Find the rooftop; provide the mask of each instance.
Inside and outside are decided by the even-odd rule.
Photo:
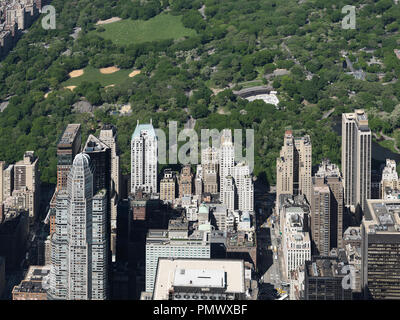
[[[340,169],[339,168],[336,164],[332,163],[331,163],[329,159],[326,159],[322,161],[318,168],[318,170],[315,176],[320,178],[331,177],[341,177]]]
[[[60,148],[71,147],[80,129],[81,125],[79,124],[68,124],[68,125],[61,137],[58,144],[58,148]]]
[[[168,230],[171,231],[187,231],[189,225],[187,221],[179,219],[169,220]]]
[[[43,279],[48,279],[50,272],[50,265],[46,265],[44,266],[30,266],[24,280],[21,281],[21,283],[13,288],[13,292],[34,293],[46,293],[47,289],[42,285],[49,283]]]
[[[309,277],[343,277],[342,268],[345,265],[335,257],[321,257],[319,256],[315,257],[314,256],[312,261],[306,261],[306,271]]]
[[[220,269],[213,270],[211,269],[192,269],[176,268],[174,276],[173,286],[198,287],[221,288],[225,288],[226,285],[225,280],[225,274],[224,270]]]
[[[150,121],[150,124],[139,124],[139,121],[137,121],[137,125],[132,135],[132,139],[135,138],[137,138],[143,135],[143,134],[151,136],[156,136],[154,128],[152,124],[152,121]]]
[[[101,152],[107,149],[109,149],[109,147],[99,139],[96,137],[90,134],[87,140],[84,148],[84,152],[88,153],[89,152]]]
[[[395,199],[391,200],[391,199],[384,200],[380,199],[367,199],[367,209],[364,216],[363,220],[363,224],[368,233],[395,233],[400,234],[400,199]]]
[[[153,300],[163,300],[168,299],[169,291],[175,286],[184,287],[217,288],[226,288],[226,292],[233,293],[245,293],[244,263],[243,260],[207,259],[180,259],[160,258],[159,260],[156,278],[155,282]]]
[[[361,241],[362,239],[360,227],[348,227],[345,231],[343,236],[343,240],[348,241],[352,240],[355,241]]]

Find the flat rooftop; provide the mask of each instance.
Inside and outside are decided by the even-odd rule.
[[[328,186],[326,185],[322,186],[315,186],[314,185],[313,190],[320,193],[330,193],[330,190]]]
[[[311,261],[306,261],[306,271],[310,277],[344,277],[341,271],[343,266],[336,258],[332,257],[316,257]]]
[[[159,260],[155,282],[153,300],[164,300],[168,299],[169,292],[174,286],[185,287],[220,288],[225,287],[227,293],[245,293],[245,269],[243,260],[211,259],[182,259],[160,258]]]
[[[400,199],[389,199],[385,200],[379,199],[367,199],[367,209],[363,221],[364,226],[368,233],[395,233],[400,234]]]
[[[168,230],[171,231],[187,231],[189,227],[188,222],[186,221],[182,221],[181,219],[177,219],[175,220],[171,220],[169,221]]]
[[[48,291],[47,290],[43,288],[42,283],[37,281],[29,281],[23,280],[19,285],[14,287],[13,292],[14,293],[45,293]]]
[[[24,293],[44,293],[48,290],[43,287],[44,282],[44,278],[49,276],[51,265],[46,265],[44,266],[30,266],[24,280],[21,281],[21,283],[13,288],[13,292],[15,293],[19,292]]]
[[[146,239],[146,246],[149,245],[185,245],[183,244],[192,245],[199,245],[201,246],[209,244],[209,237],[205,238],[203,232],[196,230],[191,234],[183,238],[170,238],[169,230],[161,229],[149,229]]]
[[[79,124],[68,124],[68,125],[61,137],[58,144],[58,147],[61,148],[71,147],[74,141],[76,136],[80,129],[81,125]]]
[[[50,265],[47,265],[43,266],[30,266],[24,280],[41,281],[43,277],[49,275],[51,266]]]
[[[224,270],[220,269],[213,270],[209,269],[192,269],[177,268],[175,271],[173,285],[176,286],[194,287],[213,288],[225,288],[225,274]]]
[[[362,240],[361,231],[360,227],[348,227],[345,231],[343,236],[343,240],[349,241],[353,240],[354,241],[360,241]]]

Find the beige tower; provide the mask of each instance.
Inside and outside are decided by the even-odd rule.
[[[237,199],[236,194],[236,190],[234,180],[234,178],[230,175],[225,178],[225,188],[224,188],[222,196],[225,201],[224,205],[228,208],[228,212],[232,212],[235,210],[237,202],[236,199]]]
[[[382,178],[380,184],[380,197],[381,199],[385,199],[387,191],[388,192],[398,190],[400,189],[400,183],[397,172],[396,168],[396,164],[395,160],[387,159],[386,160],[386,165],[383,170],[382,173]]]
[[[371,188],[371,132],[368,126],[368,119],[364,110],[355,110],[355,112],[342,114],[342,165],[344,188],[344,197],[345,205],[350,207],[354,210],[358,203],[364,212],[366,205],[366,200],[370,198]]]
[[[192,194],[192,185],[193,175],[191,172],[191,166],[189,165],[185,165],[182,169],[179,178],[179,198],[181,198],[185,196],[191,196]]]
[[[202,170],[202,176],[204,187],[203,193],[209,193],[214,194],[218,193],[218,167],[219,159],[218,161],[219,154],[219,150],[214,147],[210,147],[202,151],[202,156],[201,160]]]
[[[195,195],[200,196],[203,194],[203,172],[202,167],[201,165],[197,165],[196,171],[195,182],[194,180],[195,190]]]
[[[312,239],[315,245],[316,253],[318,255],[328,256],[330,249],[330,236],[331,196],[329,187],[325,185],[321,186],[313,186],[313,195],[311,203],[311,214],[312,216],[311,221]]]
[[[14,165],[10,165],[4,170],[3,175],[3,201],[8,197],[12,195],[12,192],[14,188]]]
[[[120,162],[116,140],[117,135],[116,128],[111,125],[105,125],[100,132],[99,139],[108,146],[111,150],[111,224],[112,229],[116,229],[117,213],[117,204],[120,197]]]
[[[34,151],[26,151],[22,160],[18,162],[14,165],[14,190],[23,190],[25,189],[33,193],[33,204],[32,206],[33,210],[29,212],[29,216],[31,219],[35,219],[37,211],[39,207],[39,189],[40,185],[38,166],[38,158],[35,156]]]
[[[219,158],[220,190],[221,199],[220,199],[222,203],[228,205],[228,199],[225,199],[225,195],[228,194],[224,192],[225,185],[231,183],[227,181],[227,177],[233,176],[233,170],[235,163],[235,156],[234,147],[232,139],[232,135],[231,130],[227,129],[223,129],[221,135],[221,140],[219,152]]]
[[[330,248],[343,248],[343,210],[344,206],[343,197],[343,185],[340,171],[337,165],[333,164],[328,160],[324,160],[320,165],[317,172],[313,178],[314,186],[324,187],[328,187],[330,191],[330,215],[329,226]]]
[[[310,137],[307,135],[303,137],[293,137],[292,131],[285,131],[284,144],[280,152],[280,156],[277,160],[277,185],[276,187],[277,203],[279,203],[279,196],[282,194],[294,194],[292,195],[303,194],[306,196],[308,202],[311,203],[311,197],[312,181],[311,177],[312,161],[312,147]]]
[[[161,178],[160,185],[160,200],[168,202],[172,202],[175,200],[176,196],[176,180],[175,173],[170,169],[165,169],[164,172],[164,176],[162,180]]]
[[[111,175],[113,186],[113,188],[118,195],[120,194],[120,169],[118,151],[116,140],[117,135],[115,127],[111,125],[105,125],[100,132],[99,137],[100,140],[110,147],[111,151]]]

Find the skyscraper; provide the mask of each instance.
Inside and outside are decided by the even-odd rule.
[[[32,221],[35,219],[37,212],[39,208],[40,190],[40,181],[38,165],[38,157],[34,153],[34,151],[26,151],[24,154],[23,159],[14,165],[14,191],[20,191],[30,195],[29,216]]]
[[[335,248],[342,248],[343,228],[343,211],[344,207],[343,196],[343,187],[340,170],[337,165],[333,164],[328,160],[324,160],[320,165],[317,172],[313,178],[313,182],[314,186],[324,187],[328,187],[330,191],[330,208],[329,225],[325,225],[328,229],[325,230],[329,233],[330,243],[330,249]],[[313,229],[319,229],[324,228],[320,223],[323,221],[313,220]]]
[[[291,272],[296,270],[303,265],[305,261],[311,259],[311,244],[309,232],[305,230],[305,222],[304,220],[308,218],[302,208],[297,206],[295,206],[286,208],[285,213],[285,221],[283,237],[283,245],[282,243],[286,274],[290,279]]]
[[[192,194],[192,185],[193,175],[191,172],[191,166],[189,165],[185,165],[182,169],[179,178],[179,198],[181,198],[185,196],[191,196]]]
[[[237,192],[237,209],[241,211],[254,212],[254,188],[252,178],[250,174],[250,170],[248,165],[243,162],[241,162],[234,167],[233,174]]]
[[[366,200],[370,198],[371,192],[371,132],[368,126],[368,119],[364,110],[359,109],[352,113],[346,113],[342,114],[342,166],[344,186],[344,197],[345,205],[355,209],[359,204],[364,212],[366,208]]]
[[[108,232],[109,222],[107,218],[108,202],[107,192],[104,188],[97,192],[92,201],[92,247],[91,254],[92,258],[91,275],[92,287],[91,300],[103,300],[107,298],[109,288],[108,284],[109,258],[109,241]]]
[[[93,175],[93,192],[94,196],[98,191],[104,190],[106,201],[106,228],[104,231],[106,236],[110,238],[110,242],[107,242],[107,246],[109,243],[112,247],[107,249],[112,251],[111,259],[115,262],[116,256],[116,224],[112,234],[111,229],[111,219],[110,215],[111,211],[111,200],[110,198],[112,181],[111,176],[111,150],[103,141],[90,134],[82,151],[90,157],[91,168]]]
[[[366,208],[361,227],[362,237],[362,270],[361,275],[365,298],[383,300],[400,299],[400,200],[390,200],[368,199]]]
[[[12,195],[12,192],[14,188],[14,165],[10,164],[7,168],[4,169],[3,174],[3,199],[4,201],[7,197]]]
[[[100,132],[99,139],[108,146],[111,150],[111,188],[110,192],[111,206],[111,229],[116,230],[117,212],[117,205],[120,198],[121,191],[120,180],[120,165],[119,152],[116,141],[117,135],[116,128],[112,125],[105,125]]]
[[[382,176],[379,188],[380,190],[380,199],[385,199],[386,196],[387,198],[387,194],[400,189],[400,185],[398,176],[396,168],[396,164],[395,160],[387,159],[386,160],[386,165],[383,170],[382,172]]]
[[[146,292],[153,292],[154,285],[159,258],[193,258],[210,259],[210,244],[209,233],[205,232],[196,231],[189,235],[188,230],[188,222],[179,220],[170,220],[169,223],[168,230],[159,230],[153,229],[149,230],[146,240]]]
[[[170,169],[165,169],[164,172],[164,176],[162,180],[161,178],[160,185],[160,200],[166,201],[167,202],[171,202],[175,201],[176,195],[176,181],[175,172],[174,172]]]
[[[311,228],[312,232],[312,239],[315,245],[315,251],[317,255],[328,256],[330,249],[330,236],[331,202],[331,196],[329,187],[325,185],[321,186],[314,186],[313,191],[311,209],[312,207],[311,220],[312,224]]]
[[[81,145],[81,124],[68,124],[58,143],[57,148],[57,190],[60,190],[67,187],[67,180],[68,174],[73,162],[75,156],[79,153]]]
[[[227,208],[229,212],[233,212],[236,208],[237,206],[237,189],[236,189],[233,177],[229,175],[225,179],[225,186],[222,192],[221,191],[221,196],[224,200],[223,203]]]
[[[347,271],[343,264],[337,257],[317,256],[313,256],[311,261],[306,261],[305,266],[304,295],[304,300],[352,300],[352,289],[343,286],[344,278],[347,274]]]
[[[92,167],[93,179],[93,191],[95,194],[98,190],[105,189],[110,193],[111,185],[111,149],[103,142],[99,139],[90,134],[82,151],[90,157],[90,163]]]
[[[312,163],[312,147],[310,137],[307,135],[303,137],[294,137],[291,130],[285,131],[284,144],[280,152],[280,156],[277,160],[277,182],[276,191],[277,201],[278,203],[280,194],[291,194],[293,195],[304,194],[308,202],[311,203],[312,183],[311,175]]]
[[[75,158],[67,180],[67,189],[60,192],[57,197],[56,214],[56,230],[52,238],[52,266],[50,276],[50,285],[49,296],[53,299],[83,300],[100,299],[106,299],[108,292],[108,238],[106,237],[107,207],[106,189],[102,189],[93,198],[93,175],[90,164],[90,157],[86,154],[80,153]]]
[[[195,178],[194,184],[195,188],[194,194],[200,196],[203,194],[203,169],[201,165],[197,165],[196,173]]]
[[[50,226],[50,234],[53,234],[55,231],[55,224],[56,216],[55,211],[57,200],[57,196],[58,192],[67,188],[67,180],[69,172],[72,166],[73,161],[76,155],[80,152],[81,144],[81,124],[68,124],[64,132],[63,132],[57,145],[57,182],[56,189],[54,193],[50,202],[50,209],[47,215],[46,219],[46,223],[49,222]]]
[[[202,158],[201,162],[202,170],[202,176],[204,187],[204,193],[209,193],[214,194],[218,193],[218,174],[219,152],[217,148],[213,147],[210,147],[202,151]]]
[[[132,136],[131,145],[131,193],[135,194],[138,188],[142,188],[145,193],[157,193],[157,137],[151,121],[150,124],[139,124],[139,120]]]
[[[232,134],[230,129],[223,129],[221,135],[219,154],[219,163],[220,167],[219,171],[220,175],[220,191],[221,201],[223,204],[227,204],[228,199],[225,198],[225,195],[230,194],[225,192],[225,186],[231,182],[226,179],[233,176],[233,170],[235,163],[235,157],[234,146],[232,140]]]

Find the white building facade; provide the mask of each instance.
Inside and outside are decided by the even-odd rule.
[[[292,271],[298,270],[298,268],[304,264],[304,262],[311,259],[311,243],[309,233],[304,231],[304,213],[301,207],[291,207],[286,209],[285,223],[283,237],[283,249],[286,274],[289,279]]]
[[[157,142],[157,137],[151,121],[150,124],[139,124],[139,120],[132,136],[131,145],[131,193],[135,193],[140,188],[147,193],[157,193]]]
[[[50,288],[49,293],[51,299],[84,300],[106,300],[108,293],[108,260],[106,231],[107,213],[107,199],[105,190],[102,190],[93,198],[93,176],[90,165],[90,157],[86,154],[80,153],[75,158],[67,180],[67,190],[57,195],[56,216],[56,231],[52,238],[52,265],[50,275]]]

